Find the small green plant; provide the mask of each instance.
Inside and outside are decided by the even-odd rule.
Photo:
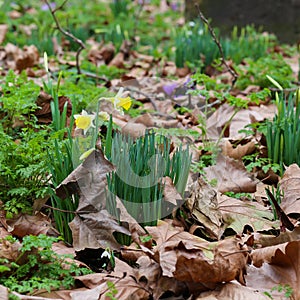
[[[35,120],[33,113],[37,108],[36,100],[40,91],[40,87],[33,82],[28,80],[25,72],[22,72],[19,76],[15,74],[11,69],[7,74],[5,78],[5,82],[1,86],[0,109],[0,115],[1,123],[5,132],[13,136],[14,130],[18,125],[18,123],[28,125],[31,123],[31,126]]]
[[[69,289],[74,286],[75,280],[73,276],[77,276],[85,274],[91,273],[88,269],[79,267],[73,262],[66,260],[70,256],[63,255],[59,255],[52,250],[52,246],[53,242],[57,242],[59,239],[53,237],[49,237],[45,235],[40,235],[38,236],[25,236],[22,242],[22,246],[19,251],[21,253],[15,261],[5,261],[5,267],[0,270],[1,274],[0,283],[1,284],[7,287],[12,291],[25,294],[32,294],[38,290],[44,289],[50,292],[50,290],[57,290],[61,288]]]
[[[244,198],[245,200],[245,198],[250,199],[252,199],[252,195],[249,193],[240,193],[230,192],[226,192],[223,194],[233,198],[240,199]]]
[[[283,92],[275,94],[275,101],[278,111],[272,121],[266,121],[266,136],[268,151],[268,156],[274,164],[280,164],[281,175],[284,170],[284,165],[288,166],[294,163],[300,164],[300,156],[299,152],[300,146],[300,105],[299,100],[300,92],[298,89],[295,93],[291,93],[286,97]]]
[[[237,72],[240,74],[235,85],[238,88],[242,90],[251,85],[257,85],[263,88],[267,88],[270,87],[270,82],[266,75],[271,75],[273,79],[277,81],[282,87],[287,88],[291,87],[291,83],[294,79],[293,78],[293,73],[291,67],[287,64],[282,55],[274,53],[261,57],[257,61],[250,58],[245,58],[244,60],[246,64],[242,66],[237,66]]]
[[[52,96],[52,100],[50,104],[52,117],[52,124],[54,131],[61,131],[65,129],[66,128],[67,116],[67,108],[68,104],[67,100],[64,104],[62,112],[60,112],[58,94],[62,73],[59,74],[58,82],[56,88],[54,88],[53,84],[48,68],[48,59],[46,51],[44,54],[44,61],[45,69],[47,73],[47,83],[43,81],[43,87],[45,92]],[[73,124],[70,124],[71,129]]]
[[[68,225],[68,223],[72,221],[74,217],[74,214],[78,206],[79,196],[77,195],[69,196],[63,200],[61,199],[55,194],[54,189],[76,168],[79,163],[79,149],[78,142],[72,139],[70,132],[68,133],[68,139],[64,140],[61,142],[57,139],[54,140],[54,149],[52,152],[48,151],[48,157],[47,161],[51,176],[51,187],[49,187],[49,193],[51,196],[51,202],[53,209],[53,215],[55,222],[56,227],[66,242],[72,244],[72,233]]]
[[[106,137],[106,149],[105,154],[118,169],[107,176],[109,193],[108,192],[107,204],[108,210],[116,216],[117,212],[115,199],[116,195],[120,198],[128,211],[134,218],[144,225],[155,225],[162,216],[163,207],[166,203],[162,203],[164,184],[162,181],[162,177],[166,176],[170,177],[178,192],[183,195],[187,180],[191,159],[188,149],[183,150],[181,146],[174,152],[171,159],[169,152],[170,150],[170,141],[164,136],[157,135],[153,132],[147,132],[145,135],[133,141],[130,137],[125,137],[118,133],[111,139]]]
[[[252,172],[254,168],[261,168],[264,173],[266,173],[271,169],[274,173],[278,173],[276,172],[280,171],[280,165],[272,162],[270,158],[258,157],[258,154],[256,153],[253,154],[244,156],[242,159],[243,159],[243,162],[248,172]]]
[[[111,300],[117,300],[117,298],[115,297],[118,292],[118,290],[116,288],[114,283],[110,281],[105,282],[107,283],[107,287],[108,291],[105,295],[107,297]]]
[[[272,288],[270,292],[265,292],[263,293],[271,299],[274,299],[272,295],[272,292],[277,291],[281,293],[283,293],[283,297],[287,298],[285,299],[290,299],[293,294],[293,289],[289,286],[291,285],[286,284],[284,285],[280,284]]]
[[[47,166],[45,161],[46,157],[45,154],[46,150],[49,146],[46,139],[48,132],[42,128],[38,131],[26,128],[18,132],[18,141],[14,140],[11,136],[4,132],[0,123],[0,197],[7,217],[11,217],[20,212],[28,213],[32,211],[32,206],[35,200],[46,196],[48,191],[47,188]]]

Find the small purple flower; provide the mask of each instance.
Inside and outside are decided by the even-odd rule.
[[[170,5],[170,6],[173,11],[177,11],[178,10],[178,6],[177,3],[172,2]]]
[[[178,86],[178,84],[176,83],[171,83],[173,84],[168,84],[163,86],[163,89],[165,93],[169,96],[171,96]]]
[[[47,11],[49,9],[46,3],[42,5],[41,8],[42,11]],[[56,3],[54,2],[52,2],[51,1],[50,6],[52,10],[55,9],[56,5]]]

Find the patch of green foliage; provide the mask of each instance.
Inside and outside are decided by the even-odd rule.
[[[14,130],[15,124],[19,121],[29,124],[33,119],[33,113],[37,108],[36,100],[38,95],[40,91],[40,87],[33,82],[32,80],[28,80],[24,71],[18,77],[11,69],[7,74],[4,82],[1,86],[0,109],[1,123],[4,129],[8,134],[12,134]]]
[[[3,128],[0,123],[0,197],[8,218],[19,212],[30,212],[35,199],[44,198],[47,193],[47,175],[46,158],[45,153],[48,148],[47,137],[47,131],[41,129],[37,132],[32,129],[23,129],[19,134],[19,139],[15,140],[3,131]]]
[[[48,142],[49,134],[49,127],[38,125],[33,113],[37,108],[36,100],[40,90],[40,87],[27,79],[24,72],[18,76],[9,70],[4,82],[1,86],[2,90],[2,95],[0,99],[0,109],[2,117],[0,123],[0,197],[8,218],[20,212],[30,212],[35,199],[42,198],[47,195],[47,172],[45,151],[49,148]]]
[[[275,101],[278,111],[273,120],[266,120],[266,128],[265,132],[266,136],[268,151],[268,156],[274,164],[280,164],[281,175],[284,170],[284,166],[288,166],[294,163],[300,164],[300,156],[299,152],[300,146],[300,118],[299,120],[300,112],[300,94],[299,89],[294,93],[290,93],[286,97],[282,91],[280,94],[276,93],[276,99]]]
[[[248,199],[252,199],[252,195],[249,193],[241,193],[229,192],[225,192],[224,195],[226,195],[226,196],[238,199],[246,198]]]
[[[290,285],[286,284],[285,285],[281,284],[278,285],[272,288],[270,292],[264,292],[264,295],[268,296],[270,299],[274,299],[272,295],[272,292],[276,291],[282,293],[283,293],[283,297],[286,299],[291,299],[291,297],[293,294],[293,290]]]
[[[273,163],[270,158],[260,157],[259,158],[257,153],[255,153],[253,154],[244,156],[243,158],[243,162],[248,172],[252,172],[254,168],[261,168],[266,174],[270,169],[274,172],[277,173],[280,169],[280,165],[276,163]]]
[[[236,87],[242,90],[251,85],[257,85],[263,88],[267,88],[270,87],[270,82],[266,76],[269,75],[276,81],[284,88],[288,88],[291,87],[291,83],[294,79],[293,74],[291,67],[287,64],[281,54],[272,53],[272,54],[266,55],[260,58],[256,61],[250,58],[245,58],[246,65],[242,66],[237,66],[237,71],[239,75],[236,83]]]
[[[0,279],[0,283],[8,288],[12,291],[25,294],[33,294],[35,291],[44,289],[49,292],[52,290],[57,290],[62,288],[66,289],[70,289],[74,286],[75,280],[73,276],[77,276],[91,273],[90,269],[79,267],[73,262],[66,259],[71,257],[67,255],[59,255],[52,250],[52,244],[59,241],[59,239],[53,237],[49,237],[45,235],[34,236],[30,235],[23,238],[22,245],[20,249],[20,254],[16,261],[12,262],[5,259],[1,259],[2,267],[0,270],[1,275]],[[13,243],[12,238],[10,238],[9,242]]]
[[[178,67],[182,67],[186,64],[192,67],[199,67],[202,69],[211,64],[220,57],[219,50],[215,42],[212,38],[207,26],[194,22],[190,22],[184,26],[173,31],[173,38],[175,42],[176,49],[175,54],[175,62]],[[246,57],[250,58],[254,61],[266,55],[268,50],[275,42],[275,36],[263,35],[252,26],[248,26],[241,29],[239,33],[236,26],[233,30],[230,38],[221,38],[220,43],[223,49],[224,55],[226,59],[232,59],[234,63],[239,64]],[[215,29],[217,37],[219,34],[219,30]]]

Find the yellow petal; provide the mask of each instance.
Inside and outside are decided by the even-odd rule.
[[[76,127],[80,129],[86,130],[87,129],[91,126],[92,120],[93,119],[89,116],[87,116],[81,115],[83,116],[78,116],[75,121]]]
[[[119,102],[117,105],[125,109],[126,110],[127,110],[131,107],[132,101],[130,97],[129,96],[125,98],[118,98]]]

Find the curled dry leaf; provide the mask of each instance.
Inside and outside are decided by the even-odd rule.
[[[40,107],[34,113],[37,118],[38,118],[38,122],[41,123],[48,124],[52,122],[52,114],[50,104],[52,100],[53,102],[52,96],[43,91],[41,91],[36,102],[36,104]],[[72,113],[72,105],[71,101],[68,97],[64,96],[59,96],[58,100],[59,102],[59,109],[62,114],[62,112],[65,104],[67,101],[67,117],[70,117]]]
[[[161,266],[163,276],[172,277],[180,281],[186,282],[203,283],[212,284],[222,282],[228,282],[235,279],[244,284],[244,277],[247,259],[247,246],[245,246],[241,239],[237,237],[222,241],[218,243],[211,243],[192,235],[177,228],[170,227],[168,223],[161,221],[157,227],[146,227],[147,231],[151,234],[157,245],[154,249],[155,254],[154,258]]]
[[[187,290],[187,285],[184,283],[179,281],[174,278],[167,277],[162,275],[162,271],[159,264],[153,260],[146,256],[143,256],[138,259],[137,263],[139,264],[138,274],[137,281],[142,281],[147,280],[147,285],[150,289],[153,294],[153,299],[160,299],[161,296],[166,293],[171,293],[176,296],[184,294]]]
[[[190,198],[186,202],[186,204],[196,222],[201,224],[204,228],[203,233],[207,236],[212,239],[219,239],[223,232],[221,228],[223,221],[221,212],[219,211],[218,204],[217,195],[216,191],[201,178],[197,178],[199,179],[193,184]]]
[[[106,210],[101,210],[101,211],[94,213],[83,214],[75,216],[75,217],[69,225],[72,231],[73,241],[73,245],[76,251],[79,251],[88,248],[94,249],[111,247],[110,248],[115,250],[120,248],[120,245],[116,241],[113,235],[113,232],[120,232],[125,234],[130,235],[129,231],[123,227],[115,220],[112,217]]]
[[[229,140],[225,139],[223,144],[222,147],[222,153],[226,156],[228,156],[234,159],[240,160],[246,155],[252,154],[255,150],[256,148],[255,144],[256,145],[255,141],[252,140],[243,145],[240,144],[235,147],[231,144]]]
[[[300,240],[300,227],[296,227],[293,231],[279,232],[281,233],[277,236],[273,236],[269,234],[265,234],[255,233],[255,243],[261,247],[264,247],[273,246],[285,243],[292,241],[295,241]]]
[[[103,152],[99,150],[94,150],[84,161],[84,162],[77,167],[56,189],[56,194],[64,200],[69,194],[79,194],[83,195],[80,201],[78,211],[97,211],[103,207],[105,203],[103,203],[104,199],[97,199],[100,193],[105,189],[106,181],[106,174],[114,169],[114,167],[109,161],[105,159]]]
[[[282,178],[279,182],[280,187],[282,190],[284,194],[282,201],[280,207],[281,205],[282,210],[287,214],[300,214],[300,195],[299,197],[300,189],[300,169],[298,165],[296,164],[291,164],[286,170]]]
[[[117,292],[114,296],[116,299],[133,300],[143,300],[149,299],[150,293],[147,289],[146,284],[138,280],[138,273],[137,269],[134,269],[127,264],[115,257],[116,266],[114,271],[110,274],[98,273],[92,274],[76,277],[76,279],[82,283],[84,287],[89,289],[84,291],[78,290],[79,291],[74,290],[71,294],[72,300],[91,299],[95,299],[104,300],[108,299],[107,293],[109,292],[109,287],[106,282],[111,282]]]
[[[281,245],[280,244],[274,252],[274,247],[267,247],[271,249],[269,254],[273,253],[272,256],[266,254],[266,263],[263,264],[261,268],[249,268],[249,274],[246,278],[247,282],[247,286],[253,287],[260,290],[271,289],[275,286],[280,284],[283,285],[287,285],[291,287],[293,291],[292,299],[300,299],[300,288],[299,290],[300,282],[300,241],[294,241]]]
[[[256,202],[252,201],[242,201],[238,199],[229,197],[225,195],[219,196],[219,210],[221,211],[223,218],[225,227],[233,229],[237,233],[243,232],[245,226],[247,225],[252,227],[254,231],[271,230],[269,229],[279,228],[280,224],[279,221],[273,221],[273,215],[268,208]]]
[[[20,251],[19,251],[22,246],[20,242],[16,242],[12,243],[10,241],[3,239],[0,244],[0,258],[4,258],[10,261],[16,261],[20,254]]]
[[[57,237],[61,234],[51,225],[51,221],[49,217],[39,212],[35,215],[20,214],[12,219],[7,220],[7,223],[11,229],[7,230],[12,234],[16,236],[21,238],[27,235],[36,235],[43,234],[51,236],[55,236]]]
[[[201,293],[201,295],[195,300],[223,300],[227,299],[234,300],[254,300],[252,299],[259,300],[266,300],[270,299],[270,298],[253,288],[246,287],[236,283],[227,283],[219,286],[213,291],[205,292]]]
[[[209,181],[213,180],[217,180],[217,187],[218,191],[222,193],[229,192],[241,193],[242,192],[248,193],[252,193],[256,191],[256,182],[250,178],[250,175],[249,175],[241,161],[237,161],[233,159],[220,154],[217,159],[216,164],[205,169],[206,175]]]

